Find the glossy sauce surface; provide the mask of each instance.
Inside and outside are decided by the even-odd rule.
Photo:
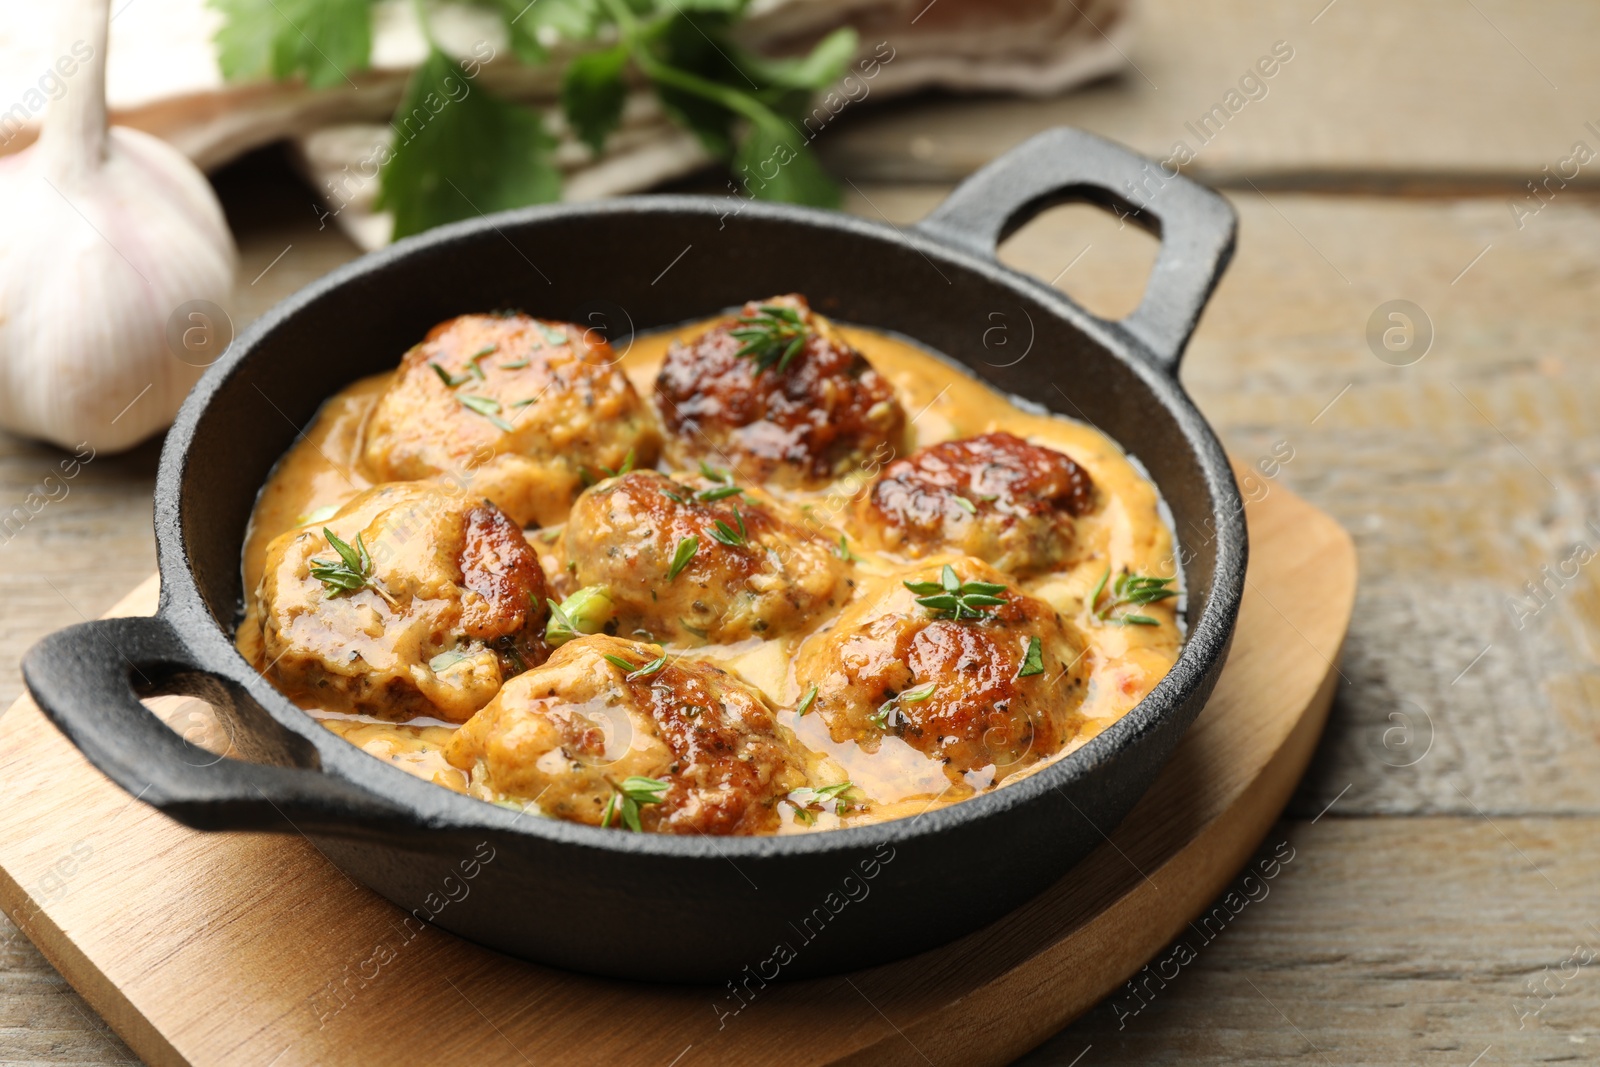
[[[786,815],[777,833],[803,832],[914,815],[1022,777],[1077,749],[1134,707],[1171,668],[1183,643],[1174,598],[1139,608],[1159,625],[1110,625],[1085,604],[1106,571],[1174,577],[1173,542],[1156,489],[1119,447],[1089,425],[1028,409],[907,340],[872,330],[834,325],[892,385],[908,418],[908,450],[1000,430],[1066,454],[1089,475],[1095,489],[1095,505],[1075,518],[1073,549],[1047,569],[1014,579],[1014,587],[1043,601],[1081,631],[1088,645],[1077,668],[1086,683],[1059,753],[1009,770],[990,766],[955,775],[898,736],[886,735],[873,747],[834,741],[821,714],[796,714],[803,692],[794,674],[806,638],[835,624],[839,608],[819,613],[812,626],[767,638],[753,636],[727,644],[665,646],[726,667],[762,691],[808,754],[807,778],[815,785],[849,780],[851,803],[802,823]],[[312,425],[278,464],[258,499],[242,558],[248,609],[236,641],[247,658],[261,667],[264,652],[254,599],[268,543],[281,533],[315,522],[377,480],[363,461],[364,436],[377,398],[393,375],[386,374],[359,381],[328,400]],[[899,457],[882,448],[862,466],[818,490],[762,486],[812,526],[843,537],[850,556],[850,590],[884,588],[884,577],[906,567],[906,557],[872,549],[870,531],[857,531],[856,514],[880,471]],[[455,726],[430,719],[398,724],[307,707],[326,727],[370,754],[444,787],[496,800],[442,756]],[[619,350],[623,367],[642,397],[648,397],[669,344],[699,334],[706,322],[643,335]],[[560,596],[568,562],[560,556],[560,526],[525,531]]]

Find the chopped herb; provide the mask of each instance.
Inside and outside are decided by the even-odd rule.
[[[815,813],[804,807],[795,806],[793,813],[794,821],[803,825],[810,826],[815,824],[816,818]]]
[[[701,502],[714,502],[732,496],[741,494],[745,491],[741,487],[730,485],[723,485],[695,492],[695,499]]]
[[[732,484],[734,478],[730,472],[710,467],[704,460],[699,460],[698,465],[700,473],[709,480],[726,484]]]
[[[665,665],[667,661],[667,654],[663,652],[661,656],[632,672],[626,676],[626,680],[630,681],[640,678],[649,677],[659,672]]]
[[[618,477],[628,474],[634,469],[636,458],[635,448],[630,447],[621,465],[615,470],[602,465],[601,470],[605,472],[608,477]]]
[[[1112,614],[1119,608],[1138,607],[1178,596],[1177,591],[1167,587],[1176,579],[1142,576],[1125,571],[1111,584],[1105,605],[1096,607],[1107,587],[1111,571],[1107,568],[1092,592],[1087,604],[1099,621],[1119,625],[1160,626],[1159,620],[1143,614],[1134,613]]]
[[[836,801],[836,814],[843,814],[852,807],[844,799],[844,795],[855,788],[852,781],[846,780],[828,786],[820,787],[801,787],[790,792],[785,798],[794,808],[794,816],[797,822],[807,825],[814,825],[816,813],[822,809],[822,805],[829,801]]]
[[[799,716],[804,716],[809,711],[815,700],[818,694],[818,687],[814,684],[806,692],[799,703],[796,707],[796,711]]]
[[[516,401],[511,404],[511,407],[516,408],[523,408],[536,402],[540,398],[536,396],[534,397]]]
[[[506,370],[517,370],[524,369],[530,365],[530,361],[526,358],[511,362],[500,364],[498,368]]]
[[[662,803],[672,783],[664,780],[639,776],[631,776],[619,784],[613,784],[613,793],[602,812],[600,827],[609,827],[619,815],[623,825],[635,832],[642,832],[639,814],[640,805]]]
[[[720,543],[734,547],[740,547],[746,544],[748,539],[747,531],[738,507],[735,505],[732,510],[738,527],[736,531],[721,519],[715,520],[711,536]]]
[[[678,543],[674,556],[669,568],[668,575],[669,582],[675,579],[689,564],[694,557],[699,547],[699,540],[697,536],[691,535]]]
[[[918,595],[916,603],[935,612],[936,616],[957,620],[982,618],[986,613],[979,609],[1005,604],[1005,598],[997,595],[1006,589],[1003,584],[972,581],[963,583],[949,564],[942,567],[941,582],[903,582],[905,587]]]
[[[323,527],[323,533],[328,544],[338,553],[340,560],[334,561],[313,558],[310,562],[310,576],[322,583],[329,598],[356,591],[369,587],[392,606],[397,606],[392,596],[377,583],[373,576],[372,561],[361,534],[357,535],[354,547],[341,539],[327,527]]]
[[[512,432],[515,428],[499,415],[501,408],[499,402],[491,398],[473,395],[458,395],[457,399],[462,405],[487,419],[498,428],[506,432]]]
[[[470,380],[470,375],[453,375],[437,362],[430,361],[429,365],[447,387],[454,388]]]
[[[1042,643],[1038,635],[1029,637],[1023,664],[1017,673],[1018,678],[1031,676],[1040,674],[1044,672],[1042,653]]]
[[[666,497],[681,505],[688,503],[683,497],[663,487],[661,491]]]
[[[816,795],[820,798],[825,800],[834,799],[853,788],[853,783],[848,780],[815,790]]]
[[[903,691],[885,700],[869,718],[878,729],[887,729],[893,712],[901,705],[907,703],[918,703],[928,700],[937,690],[937,683],[928,683],[923,689]]]
[[[536,325],[548,343],[552,345],[561,345],[567,343],[568,337],[565,328],[554,328],[542,321],[536,320]]]
[[[742,343],[736,357],[751,356],[762,371],[775,367],[781,374],[801,350],[811,333],[811,329],[795,308],[778,305],[760,305],[757,312],[739,317],[728,333]]]
[[[977,511],[976,505],[966,497],[956,493],[953,498],[957,505],[969,514],[976,515]]]
[[[468,654],[459,650],[448,650],[430,658],[429,667],[434,673],[439,673],[465,660],[474,658]]]
[[[487,380],[479,361],[497,350],[497,345],[490,345],[481,349],[469,358],[469,367],[472,375],[481,380]]]
[[[841,559],[847,562],[859,562],[861,558],[851,550],[848,545],[846,535],[840,534],[838,546],[836,553]]]
[[[551,614],[546,630],[546,641],[552,646],[558,646],[582,635],[600,632],[613,615],[614,607],[604,586],[594,585],[581,588],[559,603],[546,599]]]
[[[621,669],[626,673],[631,673],[637,669],[638,665],[618,655],[608,653],[603,656],[607,661]]]

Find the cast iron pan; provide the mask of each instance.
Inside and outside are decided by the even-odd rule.
[[[1233,246],[1235,216],[1220,196],[1102,139],[1061,128],[1037,136],[967,180],[923,222],[907,231],[826,211],[724,198],[665,196],[524,209],[434,230],[347,265],[277,306],[249,329],[192,391],[165,443],[156,490],[155,522],[162,582],[158,615],[91,622],[46,637],[24,658],[25,681],[41,708],[102,772],[147,803],[195,829],[301,832],[345,871],[421,919],[516,956],[578,970],[637,979],[720,983],[754,971],[770,980],[854,969],[921,951],[985,925],[1043,890],[1110,832],[1145,790],[1212,690],[1229,644],[1244,579],[1247,543],[1239,496],[1222,449],[1175,379],[1180,354]],[[270,470],[329,395],[356,378],[389,369],[434,323],[462,313],[514,306],[541,316],[643,329],[716,313],[753,297],[797,290],[830,317],[905,333],[965,364],[994,386],[1099,426],[1146,466],[1170,506],[1179,536],[1189,636],[1176,667],[1134,711],[1069,758],[1002,790],[908,820],[801,836],[724,839],[631,834],[527,816],[438,788],[371,757],[327,731],[263,680],[235,650],[230,636],[241,599],[240,550],[253,503]],[[1067,199],[1114,205],[1163,239],[1141,306],[1121,323],[1097,319],[1048,286],[996,263],[996,242],[1044,208]],[[188,693],[215,705],[234,743],[227,759],[190,744],[142,707],[139,696]],[[984,346],[984,333],[1003,321],[1010,344]]]

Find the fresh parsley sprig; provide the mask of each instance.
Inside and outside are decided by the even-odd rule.
[[[635,832],[642,832],[640,817],[640,805],[661,804],[672,784],[665,780],[639,776],[631,776],[618,783],[612,783],[613,791],[601,813],[601,828],[610,827],[618,816],[625,827]]]
[[[1087,603],[1099,621],[1116,625],[1160,625],[1159,620],[1150,616],[1118,609],[1137,607],[1175,597],[1178,592],[1168,587],[1175,579],[1140,575],[1125,571],[1111,582],[1109,566],[1093,590]],[[1104,594],[1105,604],[1099,604]],[[1108,581],[1111,588],[1107,594]]]
[[[339,556],[338,561],[313,558],[310,562],[310,576],[322,583],[329,598],[370,588],[393,607],[398,607],[394,598],[378,583],[373,574],[373,565],[362,534],[357,534],[354,547],[341,539],[329,527],[323,527],[323,533],[327,542]]]
[[[960,621],[985,617],[988,613],[983,609],[1005,604],[1007,599],[998,595],[1007,588],[1002,584],[973,581],[963,582],[949,564],[943,566],[940,582],[902,582],[907,589],[917,594],[916,603],[934,612],[936,616]]]
[[[673,121],[692,131],[711,155],[729,163],[751,197],[836,207],[839,189],[817,163],[804,130],[814,94],[837,81],[857,49],[856,32],[845,27],[823,38],[806,57],[771,59],[748,52],[734,40],[747,0],[472,0],[501,16],[517,62],[534,67],[551,61],[541,37],[553,36],[590,47],[571,59],[562,75],[561,104],[568,125],[597,153],[620,125],[629,87],[641,74]],[[431,34],[426,3],[414,5],[429,51],[408,82],[393,121],[394,141],[371,159],[380,167],[379,207],[393,213],[395,238],[487,212],[561,198],[561,175],[554,158],[556,142],[538,111],[497,98],[475,76],[495,54],[482,43],[460,63],[442,50]],[[228,80],[303,78],[311,88],[358,87],[356,77],[371,66],[375,0],[207,0],[222,17],[215,39],[219,66]]]
[[[735,356],[753,358],[758,368],[764,370],[775,366],[778,373],[784,372],[811,335],[812,329],[795,308],[779,305],[760,305],[757,312],[739,317],[729,331],[729,335],[743,343]]]

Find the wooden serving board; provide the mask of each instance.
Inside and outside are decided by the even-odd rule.
[[[1052,889],[1003,920],[940,950],[850,975],[758,988],[741,1003],[727,989],[621,983],[519,962],[428,927],[417,932],[398,909],[345,877],[303,837],[191,831],[137,802],[93,770],[24,697],[0,721],[0,904],[132,1048],[153,1065],[494,1064],[1000,1064],[1036,1045],[1124,982],[1225,889],[1281,811],[1313,751],[1338,682],[1336,663],[1355,597],[1356,563],[1352,541],[1329,517],[1269,481],[1266,496],[1246,509],[1253,548],[1248,583],[1231,656],[1214,695],[1149,793],[1110,839]],[[152,577],[112,613],[152,612],[158,587]],[[641,980],[672,966],[640,951]],[[604,923],[597,914],[573,916],[573,922]]]

